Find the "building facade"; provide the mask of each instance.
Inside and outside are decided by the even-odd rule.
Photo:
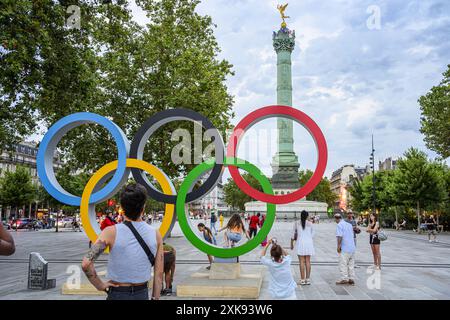
[[[0,156],[0,177],[4,177],[6,171],[15,172],[18,166],[22,166],[29,169],[33,184],[39,185],[39,179],[37,173],[36,159],[38,150],[35,143],[31,142],[23,142],[16,145],[13,152],[3,151]]]
[[[369,172],[368,168],[356,167],[353,165],[345,165],[340,168],[332,173],[332,176],[330,180],[331,188],[332,192],[336,194],[338,198],[335,204],[334,209],[341,210],[347,210],[349,206],[351,200],[351,196],[348,190],[354,179],[363,179]]]
[[[41,185],[37,172],[37,159],[38,147],[36,142],[21,142],[13,147],[13,151],[1,151],[0,158],[0,178],[4,177],[6,172],[15,172],[19,166],[28,168],[31,178],[33,184],[37,186]],[[19,210],[19,216],[29,216],[35,204],[30,203],[29,205]],[[10,208],[3,208],[0,202],[0,216],[4,217],[8,217],[10,213]],[[55,154],[54,163],[54,169],[56,170],[61,167],[62,164],[59,156]]]
[[[228,208],[224,200],[224,194],[223,185],[220,181],[207,195],[198,200],[194,201],[190,204],[190,210],[196,213],[210,213],[211,211],[218,212],[223,211],[227,211]]]
[[[399,160],[394,160],[390,157],[382,161],[379,161],[379,166],[378,166],[380,171],[384,171],[395,170],[397,167],[397,161]]]

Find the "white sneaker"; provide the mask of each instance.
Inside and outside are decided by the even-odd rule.
[[[311,285],[311,283],[310,279],[306,279],[305,281],[305,285]]]

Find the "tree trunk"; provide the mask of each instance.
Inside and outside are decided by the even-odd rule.
[[[420,204],[418,200],[417,202],[417,210],[416,208],[417,214],[417,223],[418,221],[417,232],[420,233],[421,233],[420,224]]]
[[[59,230],[58,223],[59,213],[57,210],[56,215],[56,227],[55,232],[58,232]]]

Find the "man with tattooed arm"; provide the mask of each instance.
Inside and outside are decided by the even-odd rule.
[[[82,261],[82,268],[91,283],[100,291],[105,291],[108,295],[107,300],[149,300],[148,282],[151,278],[151,269],[154,264],[154,275],[152,299],[159,299],[162,286],[163,266],[163,243],[159,231],[143,221],[142,216],[147,198],[146,190],[141,184],[128,184],[122,191],[120,195],[120,204],[124,212],[124,222],[105,228]],[[109,280],[105,282],[97,275],[94,264],[97,258],[105,251],[108,246],[110,251],[107,269],[107,276]]]

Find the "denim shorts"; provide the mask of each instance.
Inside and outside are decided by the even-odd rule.
[[[236,242],[238,242],[242,239],[242,235],[241,233],[233,232],[228,232],[227,236],[230,241],[238,243]]]
[[[105,300],[149,300],[149,293],[148,288],[141,289],[137,291],[129,292],[115,291],[114,288],[110,288],[112,289],[108,292],[107,299]]]

